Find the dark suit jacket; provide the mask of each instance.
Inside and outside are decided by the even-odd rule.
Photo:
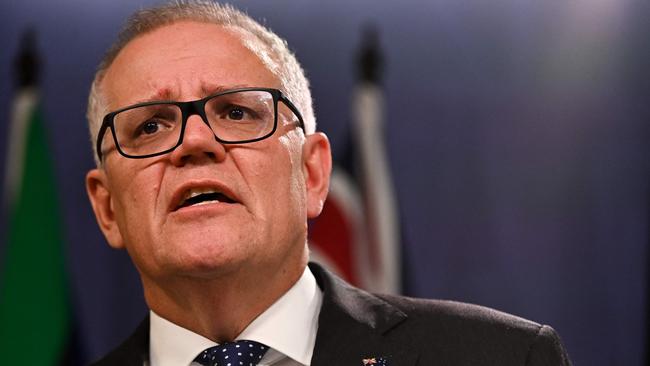
[[[543,366],[559,366],[570,365],[569,359],[554,329],[507,314],[479,306],[447,301],[415,299],[397,296],[371,294],[351,286],[313,263],[309,265],[324,295],[313,357],[311,366],[363,366],[363,359],[384,358],[388,366]],[[99,366],[141,366],[148,359],[149,335],[149,321],[148,316],[129,339],[94,365]]]

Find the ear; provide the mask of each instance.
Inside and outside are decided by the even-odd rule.
[[[114,210],[113,199],[107,177],[104,169],[93,169],[86,174],[86,189],[98,224],[109,244],[112,248],[120,249],[124,248],[124,242],[115,217]]]
[[[329,140],[325,134],[319,132],[305,136],[306,140],[303,146],[303,168],[307,197],[307,214],[308,218],[316,218],[321,212],[328,193],[332,162]]]

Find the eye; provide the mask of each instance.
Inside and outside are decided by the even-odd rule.
[[[151,120],[146,122],[142,125],[141,129],[144,134],[150,134],[148,135],[158,132],[159,128],[159,126],[158,122]]]
[[[244,119],[246,113],[241,107],[233,106],[228,112],[228,117],[233,120],[240,120]]]
[[[133,138],[147,138],[157,136],[166,132],[172,129],[172,124],[162,120],[156,118],[152,118],[141,123],[133,130],[132,134]]]

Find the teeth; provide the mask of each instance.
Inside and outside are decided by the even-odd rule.
[[[194,188],[196,189],[191,189],[185,193],[184,200],[185,200],[189,198],[195,197],[201,194],[210,193],[219,193],[221,192],[213,188]]]
[[[202,194],[213,193],[219,193],[221,192],[213,188],[195,188],[187,191],[184,196],[182,200],[181,204],[183,204],[189,199],[197,196]]]
[[[203,202],[197,203],[192,206],[198,206],[212,203],[215,201],[205,201]]]

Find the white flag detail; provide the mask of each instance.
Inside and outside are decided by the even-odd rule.
[[[396,201],[384,141],[383,94],[378,82],[382,64],[377,31],[371,27],[365,31],[359,59],[360,82],[354,91],[352,111],[353,121],[351,127],[347,158],[354,160],[344,165],[354,167],[347,173],[335,164],[331,179],[330,192],[320,216],[310,224],[310,246],[312,250],[312,259],[320,262],[353,284],[370,291],[396,294],[401,292],[401,232]]]
[[[371,264],[368,273],[363,274],[362,281],[367,289],[373,291],[387,293],[399,293],[401,289],[401,269],[400,230],[394,191],[384,141],[383,98],[381,90],[377,85],[367,82],[359,85],[355,93],[353,106],[354,118],[353,131],[354,137],[353,142],[357,148],[358,170],[365,209],[365,222],[370,260]]]

